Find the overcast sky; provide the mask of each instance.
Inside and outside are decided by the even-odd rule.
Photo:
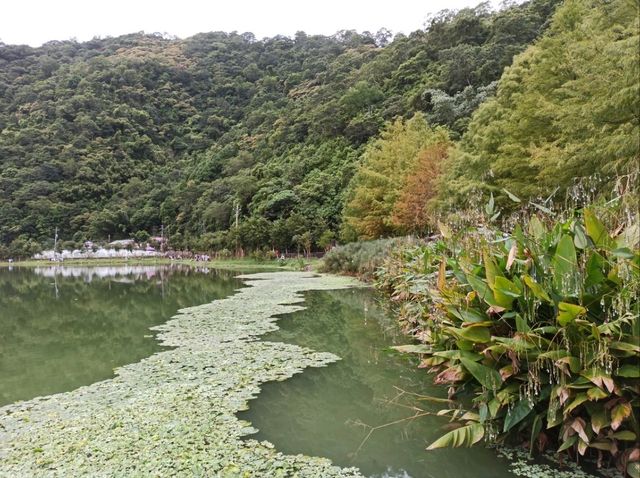
[[[184,38],[199,32],[216,31],[252,32],[259,38],[280,34],[290,36],[301,30],[309,34],[321,34],[330,35],[342,29],[354,29],[360,32],[368,30],[373,33],[384,27],[395,33],[408,33],[422,27],[428,14],[445,9],[457,9],[478,4],[481,0],[316,0],[312,2],[301,0],[118,0],[1,0],[0,19],[0,40],[6,44],[25,44],[36,46],[51,40],[75,39],[85,41],[97,36],[113,36],[140,31],[166,33]]]

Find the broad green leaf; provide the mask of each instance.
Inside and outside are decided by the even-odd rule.
[[[529,201],[531,202],[529,203],[541,211],[547,214],[552,215],[553,215],[553,211],[545,206],[540,204]]]
[[[610,247],[611,239],[607,230],[604,226],[590,209],[584,209],[584,216],[587,233],[597,247],[603,248]]]
[[[457,348],[463,351],[472,351],[474,348],[474,343],[470,341],[462,339],[456,341],[456,344]]]
[[[582,367],[579,358],[572,356],[568,356],[561,358],[556,362],[567,364],[572,373],[578,373],[581,369]]]
[[[484,387],[491,390],[495,390],[502,383],[502,379],[498,371],[494,369],[467,359],[462,358],[461,363],[474,378]]]
[[[524,246],[526,242],[524,234],[522,228],[519,223],[514,227],[513,236],[516,239],[519,244]]]
[[[605,280],[605,275],[603,274],[604,260],[601,255],[594,251],[589,257],[586,266],[586,277],[584,283],[584,287],[591,287],[597,285],[601,283]]]
[[[605,451],[612,451],[613,449],[613,442],[609,441],[594,441],[590,443],[589,442],[589,447]]]
[[[637,353],[640,353],[640,346],[631,343],[625,342],[614,341],[609,344],[609,347],[612,349],[625,351]]]
[[[622,285],[622,280],[619,274],[619,269],[617,265],[610,269],[607,275],[607,279],[612,282],[613,282],[618,285]]]
[[[539,299],[550,303],[551,299],[547,293],[542,287],[541,285],[534,281],[534,279],[528,275],[523,275],[523,279],[525,283],[533,293],[535,297]]]
[[[449,308],[448,310],[453,313],[464,322],[475,323],[484,322],[488,320],[488,316],[480,312],[473,309],[467,309]]]
[[[631,431],[625,430],[617,432],[616,432],[611,435],[611,437],[619,440],[626,441],[635,441],[636,439],[636,434]]]
[[[582,371],[581,376],[586,379],[590,382],[601,388],[606,388],[611,394],[614,390],[614,382],[611,375],[604,370],[598,367],[594,367]]]
[[[480,361],[483,357],[482,355],[475,352],[460,350],[448,350],[444,351],[433,352],[433,356],[445,358],[450,359],[460,360],[461,358],[465,358],[472,361]]]
[[[493,289],[495,286],[495,281],[496,277],[502,276],[502,274],[497,265],[494,258],[492,257],[487,249],[483,249],[483,261],[484,263],[486,280],[489,287]]]
[[[557,426],[562,423],[563,416],[561,411],[559,407],[559,401],[553,401],[549,403],[547,411],[547,429],[553,428],[553,427]]]
[[[587,393],[578,393],[574,399],[568,406],[564,408],[564,414],[567,415],[573,410],[589,399]]]
[[[577,257],[572,238],[568,235],[563,235],[558,243],[555,254],[552,260],[553,270],[554,285],[559,294],[566,297],[576,295],[576,287]]]
[[[559,349],[561,350],[554,350],[546,352],[539,354],[539,358],[548,359],[555,361],[565,357],[569,356],[569,352],[563,349]]]
[[[505,433],[507,432],[527,417],[530,413],[533,408],[529,400],[523,399],[518,402],[511,410],[507,411],[504,422],[503,431]]]
[[[495,202],[494,197],[492,191],[490,194],[490,198],[488,202],[485,206],[485,212],[489,215],[493,215],[495,210]]]
[[[635,257],[633,252],[630,249],[626,248],[618,248],[610,252],[616,257],[622,258],[625,259],[632,259]]]
[[[640,245],[640,223],[636,222],[630,226],[626,227],[624,231],[618,236],[616,240],[616,244],[618,248],[625,247],[634,250]]]
[[[631,462],[627,464],[626,471],[630,478],[640,478],[640,462],[636,461],[635,462]]]
[[[562,302],[558,304],[559,311],[557,319],[560,325],[565,326],[579,317],[586,315],[587,310],[583,307],[579,305]]]
[[[495,394],[497,400],[503,405],[519,400],[520,391],[520,387],[518,383],[511,383],[503,388]]]
[[[545,235],[547,234],[547,230],[543,223],[534,215],[530,220],[528,226],[529,233],[538,241]]]
[[[514,374],[514,370],[513,365],[507,365],[499,369],[500,376],[504,380],[502,381],[506,380]]]
[[[513,298],[517,298],[521,296],[522,290],[518,286],[508,279],[499,275],[495,280],[494,285],[495,291],[498,291],[503,294],[509,296]]]
[[[494,305],[493,293],[491,289],[486,282],[482,279],[474,275],[469,274],[465,276],[467,280],[471,286],[476,292],[479,298],[484,301],[490,305]]]
[[[528,350],[535,349],[537,348],[537,346],[524,338],[524,336],[514,337],[506,337],[494,336],[493,339],[494,341],[499,343],[504,344],[509,348],[517,352],[524,352]]]
[[[489,409],[486,402],[481,402],[478,407],[479,413],[479,419],[480,423],[485,423],[486,421],[489,417]]]
[[[576,248],[581,249],[585,249],[588,247],[589,243],[588,239],[584,230],[579,223],[575,223],[573,227],[574,237],[574,244]]]
[[[432,347],[428,345],[421,344],[417,344],[413,345],[409,345],[392,346],[391,348],[399,352],[404,353],[420,353],[418,354],[427,353],[432,353]]]
[[[488,402],[488,407],[491,418],[495,418],[501,407],[501,405],[500,401],[495,398]]]
[[[583,456],[586,452],[588,448],[588,441],[584,441],[581,436],[580,439],[578,441],[578,446],[577,448],[580,455]]]
[[[509,311],[512,308],[514,299],[521,295],[521,291],[514,283],[503,277],[499,276],[495,278],[493,290],[495,304]]]
[[[458,336],[466,340],[476,343],[488,343],[491,339],[491,334],[489,329],[485,327],[474,327],[456,328],[450,327],[447,329],[454,333]]]
[[[516,203],[520,203],[521,201],[521,199],[506,189],[503,188],[502,190],[506,193],[510,200],[511,200]]]
[[[473,423],[466,426],[461,427],[447,433],[431,444],[427,449],[428,450],[449,447],[469,447],[479,442],[484,436],[484,428],[482,424],[478,423]]]
[[[640,378],[640,366],[636,365],[626,364],[619,367],[615,374],[615,375],[628,378]]]
[[[577,435],[573,435],[568,438],[568,439],[564,441],[560,447],[558,448],[557,453],[559,453],[568,449],[574,445],[577,441],[578,440],[578,436]]]
[[[542,326],[544,327],[539,327],[535,329],[533,329],[533,332],[537,334],[556,334],[560,329],[559,327],[555,326]]]
[[[606,398],[610,396],[608,393],[598,387],[591,387],[587,392],[589,399],[594,401]]]
[[[595,411],[591,414],[591,423],[592,429],[594,433],[598,434],[602,428],[608,426],[610,423],[606,415],[605,409],[604,409],[601,404],[600,408]]]
[[[523,318],[520,314],[516,314],[515,320],[516,324],[516,330],[521,333],[526,333],[530,332],[530,328],[525,318]]]

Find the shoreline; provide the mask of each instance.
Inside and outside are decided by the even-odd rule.
[[[252,258],[212,260],[205,262],[197,261],[190,259],[182,259],[174,260],[166,258],[140,258],[136,259],[118,258],[96,259],[68,259],[62,262],[56,262],[45,260],[28,260],[12,262],[0,261],[0,268],[58,267],[71,266],[106,266],[129,265],[167,265],[176,264],[197,267],[207,267],[215,269],[242,270],[253,269],[257,270],[274,269],[282,271],[294,271],[299,270],[298,259],[288,259],[283,265],[276,261],[257,262]],[[305,266],[309,266],[316,271],[321,260],[313,258],[309,259],[302,258]]]

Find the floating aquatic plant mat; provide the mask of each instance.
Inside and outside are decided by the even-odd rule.
[[[244,276],[250,286],[228,298],[185,309],[165,324],[156,328],[161,344],[175,348],[158,353],[140,362],[117,369],[115,378],[68,392],[18,403],[0,408],[0,477],[73,476],[275,476],[344,477],[359,476],[357,469],[335,468],[328,459],[280,454],[269,443],[241,439],[253,431],[248,423],[236,418],[235,413],[247,408],[247,401],[257,396],[261,383],[286,379],[308,367],[320,367],[337,360],[337,356],[282,343],[260,342],[258,336],[275,329],[276,315],[299,310],[303,291],[346,288],[357,284],[351,279],[302,273],[264,273]]]

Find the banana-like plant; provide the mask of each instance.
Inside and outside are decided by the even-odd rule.
[[[550,223],[533,216],[525,228],[518,226],[509,234],[483,227],[456,237],[447,228],[439,242],[398,252],[389,258],[378,272],[378,286],[402,303],[400,317],[422,343],[421,347],[404,351],[421,354],[421,365],[435,374],[435,382],[446,386],[463,401],[471,398],[470,413],[450,416],[460,426],[428,447],[469,446],[483,439],[498,442],[515,439],[528,442],[531,452],[550,446],[576,457],[592,454],[600,465],[611,458],[632,477],[639,477],[640,337],[640,261],[638,224],[629,224],[611,233],[590,208],[568,220]]]

